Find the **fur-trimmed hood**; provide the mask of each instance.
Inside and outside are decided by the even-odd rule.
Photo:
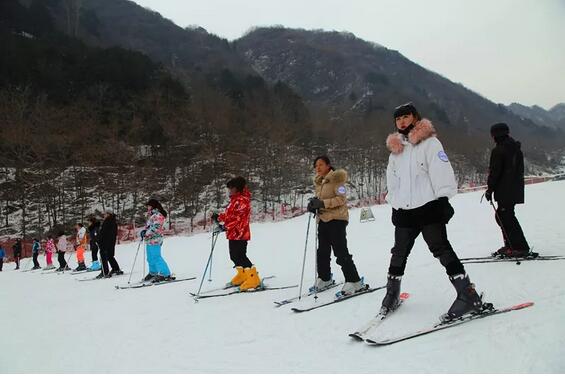
[[[423,119],[418,122],[415,125],[408,135],[407,139],[411,144],[415,145],[431,137],[436,135],[436,131],[431,122],[427,119]],[[398,132],[396,132],[389,135],[386,140],[386,145],[389,150],[394,154],[401,154],[404,148],[403,142],[404,138],[403,135]]]
[[[347,180],[347,172],[343,169],[339,169],[337,170],[331,171],[324,177],[316,175],[313,180],[315,184],[320,185],[325,181],[327,183],[344,184]]]

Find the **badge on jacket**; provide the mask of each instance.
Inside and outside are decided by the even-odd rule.
[[[447,155],[443,150],[438,152],[438,157],[441,161],[446,162],[450,161],[449,160]]]
[[[343,186],[339,186],[337,190],[338,193],[342,195],[345,195],[346,194],[346,190],[345,186],[341,185]]]

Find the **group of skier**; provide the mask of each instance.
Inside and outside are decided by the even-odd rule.
[[[442,318],[447,321],[481,309],[483,304],[480,297],[448,239],[446,226],[454,214],[454,210],[449,201],[457,192],[457,185],[453,169],[433,126],[429,120],[422,118],[413,104],[407,103],[396,108],[394,112],[395,132],[389,135],[386,141],[390,154],[387,169],[387,201],[392,207],[392,222],[395,229],[387,280],[386,293],[381,305],[381,313],[385,315],[397,308],[400,303],[401,280],[404,275],[408,257],[418,236],[422,235],[434,257],[439,260],[456,292],[456,299]],[[341,293],[346,295],[359,292],[368,288],[359,275],[348,250],[345,231],[348,221],[346,171],[333,169],[328,156],[319,156],[314,162],[316,173],[314,180],[317,197],[309,201],[308,210],[316,215],[318,220],[317,277],[315,288],[321,290],[333,284],[330,268],[330,248],[333,249],[337,264],[341,266],[345,279]],[[487,189],[485,196],[491,202],[493,194],[499,205],[496,211],[496,220],[501,229],[505,245],[493,255],[501,257],[523,257],[529,255],[530,250],[514,212],[514,205],[524,202],[524,176],[523,157],[519,143],[511,138],[507,124],[500,123],[491,126],[491,134],[496,144],[491,156]]]
[[[395,108],[393,116],[396,130],[386,138],[386,145],[390,152],[386,174],[387,184],[387,200],[392,208],[392,223],[394,227],[394,244],[391,251],[385,295],[381,305],[381,313],[385,314],[396,309],[400,303],[400,288],[409,255],[417,238],[421,233],[431,253],[443,266],[456,292],[456,298],[444,316],[447,321],[481,309],[482,301],[447,237],[447,225],[455,212],[449,201],[457,192],[457,184],[452,166],[431,122],[421,116],[413,104],[408,103]],[[349,219],[347,200],[347,172],[342,169],[335,169],[328,156],[322,155],[314,160],[315,175],[313,180],[316,196],[309,200],[307,210],[317,218],[317,278],[312,290],[322,291],[334,285],[330,266],[332,249],[345,280],[339,293],[344,296],[358,293],[369,288],[360,276],[347,245],[346,229]],[[491,154],[486,199],[490,202],[494,198],[498,203],[495,216],[503,234],[504,244],[494,255],[501,257],[522,257],[529,254],[530,249],[514,212],[515,205],[524,202],[524,166],[520,143],[511,138],[507,124],[500,123],[491,126],[491,135],[496,145]],[[220,231],[225,231],[229,246],[229,255],[237,272],[227,285],[239,287],[241,291],[254,290],[262,284],[256,267],[246,254],[250,237],[251,195],[244,177],[238,176],[227,181],[230,199],[227,209],[223,213],[214,212],[211,217]],[[78,266],[74,271],[101,270],[98,279],[123,274],[115,258],[117,223],[112,209],[106,209],[102,223],[92,216],[86,229],[80,222],[76,224],[75,248]],[[149,272],[143,281],[160,282],[175,279],[162,255],[163,233],[167,213],[157,199],[147,201],[147,222],[140,234],[145,243]],[[62,232],[57,235],[57,244],[50,234],[45,247],[47,265],[44,269],[54,269],[51,256],[57,252],[60,271],[70,270],[66,262],[67,236]],[[40,268],[37,258],[40,247],[39,241],[35,238],[33,248],[34,269]],[[19,238],[14,247],[17,270],[21,254],[21,242]],[[84,254],[89,243],[93,262],[87,269]]]

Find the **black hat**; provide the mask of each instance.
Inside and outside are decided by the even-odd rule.
[[[497,123],[493,125],[492,124],[490,131],[492,137],[497,137],[504,136],[509,134],[509,128],[507,124],[505,123]]]
[[[411,114],[413,115],[419,120],[421,119],[420,115],[414,105],[410,102],[407,103],[399,106],[395,108],[394,112],[394,116],[395,120],[398,117]]]
[[[241,177],[240,175],[229,180],[226,184],[227,188],[236,188],[238,192],[243,192],[244,189],[247,183],[245,179],[246,178]]]
[[[160,207],[161,205],[157,199],[151,198],[144,204],[147,205],[148,205],[154,208]]]

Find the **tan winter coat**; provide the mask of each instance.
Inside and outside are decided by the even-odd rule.
[[[347,173],[344,169],[339,169],[334,171],[330,171],[325,177],[319,176],[314,177],[314,182],[316,194],[317,197],[324,202],[325,208],[319,210],[319,219],[324,222],[328,222],[332,220],[349,220],[349,216],[347,204],[347,193],[345,185],[347,181]]]

